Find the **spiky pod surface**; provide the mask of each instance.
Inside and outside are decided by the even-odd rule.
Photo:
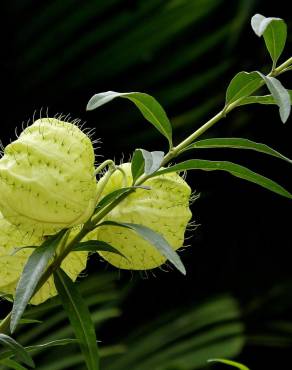
[[[63,228],[67,228],[84,223],[91,215],[95,207],[96,195],[96,179],[94,173],[94,163],[95,159],[93,146],[89,137],[73,124],[52,118],[43,118],[36,121],[22,132],[19,138],[6,147],[3,156],[0,160],[0,209],[6,219],[13,224],[29,231],[36,230],[42,233],[51,234]]]
[[[14,296],[16,287],[27,259],[33,251],[33,248],[19,250],[15,253],[16,248],[27,246],[40,246],[44,240],[43,236],[35,231],[31,232],[21,230],[20,228],[12,224],[4,218],[2,214],[0,213],[0,290],[2,293]],[[88,252],[71,252],[64,260],[62,263],[63,270],[68,274],[74,282],[78,276],[86,267]],[[35,295],[32,299],[30,303],[35,305],[39,304],[56,295],[57,293],[52,276]],[[71,232],[73,238],[75,231],[73,228]]]
[[[191,194],[191,189],[181,176],[176,173],[170,173],[147,180],[143,185],[149,186],[151,190],[137,189],[125,199],[106,216],[104,220],[140,224],[150,228],[163,236],[173,248],[175,250],[183,246],[185,230],[192,215],[189,206],[189,202]],[[119,255],[108,252],[100,252],[100,255],[111,264],[121,269],[142,270],[153,269],[165,263],[166,259],[149,243],[144,240],[132,231],[121,227],[111,226],[101,226],[96,229],[94,236],[97,239],[106,242],[121,251],[126,258]],[[102,197],[124,186],[123,177],[121,171],[116,171],[110,178],[103,191]],[[128,186],[132,184],[131,163],[124,163],[121,166],[127,176]],[[103,176],[98,183],[98,188],[102,186],[105,179]]]

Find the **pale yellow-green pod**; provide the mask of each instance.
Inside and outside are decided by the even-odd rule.
[[[34,231],[29,232],[22,230],[9,222],[0,214],[0,290],[1,294],[8,294],[13,296],[19,279],[25,264],[28,258],[33,251],[32,248],[20,250],[14,253],[16,248],[27,246],[39,246],[44,240],[43,236]],[[86,267],[88,252],[71,252],[64,260],[62,264],[63,269],[74,282],[78,276]],[[57,293],[52,276],[35,295],[32,299],[30,303],[35,305],[39,304],[56,295]],[[72,229],[72,234],[74,234],[76,230]]]
[[[36,121],[22,132],[18,139],[8,145],[4,150],[4,154],[0,160],[0,210],[6,219],[24,229],[30,230],[38,228],[41,232],[48,234],[54,233],[63,228],[67,228],[84,223],[92,214],[95,206],[96,196],[96,183],[94,163],[95,159],[93,146],[90,138],[79,129],[76,125],[53,118],[44,118]]]
[[[143,185],[149,186],[151,190],[137,189],[108,214],[104,220],[140,224],[150,228],[163,236],[171,246],[175,250],[183,246],[186,227],[192,216],[189,205],[191,190],[185,180],[176,173],[170,173],[147,180]],[[119,255],[108,252],[100,252],[103,258],[111,264],[122,269],[141,270],[152,269],[162,265],[167,260],[152,245],[140,237],[133,231],[125,228],[113,226],[102,226],[97,228],[95,236],[97,239],[108,243],[119,250],[126,258]],[[120,171],[116,171],[110,178],[104,189],[102,195],[103,197],[113,191],[125,185],[123,181],[123,176]],[[129,187],[132,182],[131,167],[130,163],[125,163],[121,165],[127,177]],[[103,186],[106,177],[102,177],[98,183],[98,188]]]

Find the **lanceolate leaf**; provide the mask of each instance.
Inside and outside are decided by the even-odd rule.
[[[109,244],[103,241],[95,240],[88,240],[90,241],[81,242],[76,245],[73,250],[74,251],[87,251],[91,252],[100,251],[104,251],[113,253],[118,254],[126,258],[122,253],[115,248],[113,247]]]
[[[266,76],[258,72],[259,76],[264,80],[267,86],[275,101],[279,107],[280,116],[283,123],[285,123],[287,120],[290,114],[291,108],[291,103],[290,96],[288,92],[283,86],[280,81],[273,77]]]
[[[186,274],[185,267],[184,267],[180,258],[178,254],[171,247],[163,236],[157,233],[151,229],[142,225],[130,223],[125,223],[110,221],[105,221],[98,226],[108,225],[120,227],[124,227],[132,230],[138,234],[144,239],[154,246],[157,250],[171,262],[182,274]]]
[[[245,167],[231,162],[225,161],[212,161],[197,159],[188,160],[162,170],[158,171],[154,176],[163,174],[171,172],[183,171],[188,170],[195,170],[199,169],[201,170],[210,171],[219,170],[228,172],[234,176],[238,177],[245,180],[252,182],[278,194],[291,199],[292,195],[286,190],[275,182],[263,176],[252,171]]]
[[[164,110],[160,104],[151,96],[147,94],[138,92],[120,93],[111,91],[96,94],[89,100],[86,110],[93,110],[105,104],[118,97],[126,98],[133,102],[141,112],[145,119],[155,126],[158,131],[168,139],[170,146],[172,146],[172,129],[171,124]]]
[[[226,96],[226,105],[228,105],[251,94],[262,84],[262,80],[258,72],[239,72],[231,81],[227,89]]]
[[[237,105],[245,105],[258,103],[257,104],[273,105],[277,105],[277,103],[272,95],[265,95],[263,96],[249,96],[241,100],[239,104]],[[290,102],[292,105],[292,90],[287,90],[288,93],[290,97]]]
[[[275,150],[264,144],[258,143],[247,139],[239,138],[213,138],[211,139],[207,139],[198,141],[188,146],[185,150],[199,149],[224,148],[245,149],[252,150],[267,154],[284,160],[292,164],[292,160],[291,160]]]
[[[278,60],[284,48],[286,42],[287,34],[287,27],[284,21],[280,18],[275,18],[271,17],[267,18],[259,14],[257,14],[252,17],[251,22],[252,27],[254,31],[259,37],[263,35],[264,37],[265,43],[273,62],[273,66],[275,67]]]
[[[10,327],[12,333],[14,331],[26,307],[33,295],[36,287],[40,279],[48,265],[54,254],[56,249],[66,230],[63,230],[55,236],[51,237],[42,244],[42,245],[35,249],[28,259],[25,266],[19,281],[16,289],[15,298],[12,310],[11,322]]]
[[[99,355],[94,325],[90,313],[86,304],[75,285],[62,269],[58,269],[54,274],[54,278],[55,284],[65,310],[66,311],[72,326],[75,332],[76,337],[79,341],[80,347],[84,357],[88,370],[99,370]]]
[[[249,368],[244,365],[240,364],[240,363],[229,360],[223,359],[211,359],[207,361],[209,362],[220,363],[224,364],[229,365],[240,370],[249,370]]]
[[[31,357],[27,352],[24,347],[23,347],[17,342],[14,339],[7,335],[0,333],[0,344],[1,344],[11,350],[14,355],[22,362],[27,365],[31,367],[34,367],[34,363]]]

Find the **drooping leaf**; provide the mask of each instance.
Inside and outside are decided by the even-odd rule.
[[[22,362],[27,365],[31,367],[35,367],[34,363],[31,357],[23,346],[22,347],[19,343],[9,336],[5,334],[0,333],[0,343],[4,346],[11,350],[14,355]]]
[[[120,93],[112,91],[102,92],[104,93],[95,94],[89,101],[86,108],[88,110],[93,110],[105,104],[118,97],[126,98],[133,102],[137,107],[140,111],[146,120],[153,124],[158,131],[168,139],[170,146],[172,146],[172,129],[171,124],[164,110],[160,104],[151,96],[147,94],[138,92]]]
[[[15,298],[12,310],[11,321],[10,326],[11,332],[14,332],[18,323],[21,318],[24,311],[26,307],[33,295],[36,287],[48,264],[54,255],[56,249],[66,230],[62,230],[62,231],[45,241],[42,245],[35,249],[28,259],[24,267],[23,271],[16,288]]]
[[[251,25],[253,29],[257,36],[261,37],[263,34],[265,43],[273,62],[273,67],[275,67],[278,60],[284,48],[286,42],[287,36],[287,27],[285,22],[280,18],[270,17],[266,18],[260,14],[255,14],[251,19]]]
[[[75,333],[76,337],[79,341],[79,344],[88,370],[99,370],[99,354],[94,325],[90,313],[86,304],[76,286],[60,267],[54,274],[54,279],[56,287],[61,299],[64,308],[67,314]]]
[[[167,168],[159,171],[152,176],[173,172],[191,170],[196,170],[198,169],[206,171],[212,171],[216,170],[225,171],[235,176],[261,186],[271,191],[288,198],[292,199],[292,194],[275,182],[257,173],[256,173],[245,167],[231,162],[225,161],[212,161],[198,159],[188,160]]]
[[[241,105],[256,104],[275,105],[277,105],[277,103],[272,95],[266,95],[262,96],[249,96],[245,98],[242,99],[238,105],[241,106]],[[290,97],[290,101],[292,105],[292,90],[287,90],[288,93]]]
[[[227,106],[228,105],[253,93],[256,89],[260,87],[262,83],[261,78],[257,72],[243,72],[245,71],[237,73],[231,81],[227,89],[226,94],[226,98],[225,102]]]
[[[143,225],[136,224],[130,223],[125,223],[110,221],[103,221],[99,226],[107,225],[127,228],[132,230],[141,236],[141,237],[152,245],[164,256],[183,274],[186,274],[185,268],[179,256],[172,248],[163,236],[157,233],[151,229]]]
[[[104,251],[113,253],[118,254],[126,258],[122,253],[115,248],[113,247],[109,244],[103,241],[95,240],[89,240],[87,241],[78,243],[73,249],[73,251],[87,251],[91,252],[100,251]]]
[[[249,370],[249,368],[244,365],[234,361],[223,359],[211,359],[207,361],[211,363],[213,362],[216,363],[220,363],[232,366],[233,367],[242,370]]]
[[[208,139],[197,141],[187,147],[185,150],[200,149],[222,148],[226,148],[243,149],[252,150],[270,155],[284,160],[292,164],[292,160],[286,157],[277,151],[264,144],[255,142],[247,139],[239,138],[212,138]]]
[[[273,77],[266,76],[258,72],[258,73],[262,78],[265,82],[267,86],[275,101],[279,107],[280,116],[283,123],[285,123],[287,120],[290,114],[291,108],[291,102],[289,92],[284,87],[281,83],[280,81]]]

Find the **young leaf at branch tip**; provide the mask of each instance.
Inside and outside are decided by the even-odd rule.
[[[135,92],[124,93],[120,93],[113,91],[106,92],[100,93],[94,95],[89,101],[86,108],[87,111],[93,110],[105,104],[118,97],[124,98],[128,99],[133,102],[140,111],[146,120],[152,124],[161,134],[167,138],[169,143],[170,147],[172,147],[172,129],[171,124],[164,110],[157,100],[150,95],[145,93]]]
[[[238,100],[246,97],[254,92],[262,84],[262,80],[257,71],[251,72],[246,72],[242,71],[235,75],[231,81],[227,89],[226,94],[226,99],[225,104],[228,105]]]
[[[250,370],[249,368],[244,365],[240,364],[240,363],[229,360],[223,359],[211,359],[207,361],[210,363],[214,362],[215,363],[220,363],[224,364],[229,365],[240,370]]]
[[[253,29],[257,36],[261,37],[263,35],[265,43],[273,62],[273,70],[276,65],[278,60],[284,49],[287,37],[287,26],[285,22],[281,18],[269,17],[267,18],[260,14],[255,14],[251,19],[251,25]]]
[[[291,102],[289,92],[284,87],[281,83],[280,81],[273,77],[266,76],[259,72],[256,72],[259,74],[266,84],[276,103],[279,107],[280,117],[283,123],[285,123],[289,117],[291,110]]]
[[[9,336],[5,334],[0,333],[0,343],[4,346],[11,350],[16,357],[22,362],[27,365],[34,368],[35,366],[33,361],[31,357],[27,352],[24,347],[22,347],[19,343]]]
[[[78,243],[73,249],[73,251],[86,251],[90,252],[103,251],[114,253],[126,258],[120,251],[113,247],[109,244],[103,241],[95,240],[89,240],[87,241]]]
[[[80,348],[83,354],[86,365],[88,370],[99,370],[99,354],[94,325],[88,308],[77,287],[60,267],[59,269],[54,272],[54,278],[55,284],[65,310],[67,314],[75,333],[76,337],[79,341]]]
[[[35,289],[39,281],[53,256],[58,245],[67,230],[64,229],[57,234],[51,237],[42,244],[42,245],[35,249],[28,259],[24,267],[23,271],[16,288],[14,304],[13,304],[10,327],[11,332],[14,332],[18,324],[27,305],[34,294]]]
[[[155,172],[159,169],[164,158],[164,152],[160,151],[156,151],[150,152],[146,150],[142,149],[136,149],[131,163],[131,169],[133,178],[133,182],[134,184],[138,177],[145,173],[146,175],[150,175]]]
[[[136,224],[130,223],[125,223],[110,221],[104,221],[98,226],[108,225],[127,228],[132,230],[142,237],[142,238],[150,243],[165,257],[183,274],[185,275],[186,271],[184,266],[179,256],[172,248],[163,236],[157,233],[151,229],[143,225]]]
[[[286,157],[277,151],[264,144],[255,142],[247,139],[239,138],[212,138],[208,139],[197,141],[185,148],[184,152],[185,151],[196,149],[228,148],[235,149],[243,149],[252,150],[273,156],[280,159],[284,160],[291,164],[292,160]]]
[[[265,95],[261,96],[249,96],[242,99],[238,105],[239,106],[241,106],[251,104],[256,104],[273,105],[277,105],[277,103],[272,95]],[[290,101],[292,105],[292,90],[287,90],[288,93],[290,97]]]
[[[275,182],[257,173],[256,173],[245,167],[231,162],[225,161],[211,161],[199,159],[195,159],[191,160],[188,160],[164,169],[157,172],[153,176],[158,176],[166,173],[201,169],[199,170],[212,171],[219,170],[228,172],[234,176],[243,179],[261,186],[271,191],[288,198],[292,200],[292,194],[282,187]]]

